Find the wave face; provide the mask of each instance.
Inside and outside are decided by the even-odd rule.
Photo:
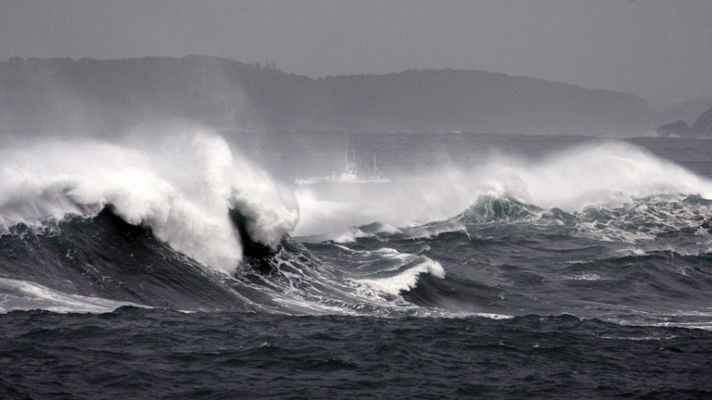
[[[709,328],[712,324],[708,295],[712,284],[712,235],[712,182],[629,144],[611,143],[583,146],[535,162],[497,156],[476,169],[451,170],[436,180],[428,176],[401,180],[389,197],[362,197],[337,207],[324,207],[326,219],[314,217],[322,201],[313,193],[291,197],[286,190],[228,146],[219,136],[198,129],[184,134],[112,144],[95,141],[54,143],[3,149],[0,164],[0,302],[1,311],[38,308],[64,312],[105,312],[125,305],[193,311],[243,311],[288,314],[458,317],[466,314],[508,319],[522,314],[557,315],[564,313],[626,324],[657,324]],[[338,224],[307,238],[291,237],[301,211],[303,224],[317,228],[333,214],[362,208],[371,219],[401,209],[375,223],[338,229]],[[422,203],[418,213],[426,222],[413,220],[416,201]]]

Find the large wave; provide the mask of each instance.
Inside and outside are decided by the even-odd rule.
[[[209,267],[226,272],[234,272],[243,257],[239,234],[229,216],[229,210],[236,209],[246,217],[247,231],[252,239],[267,246],[275,247],[284,235],[294,227],[298,219],[297,208],[288,206],[289,200],[265,173],[234,152],[221,137],[199,129],[193,129],[186,132],[175,132],[148,140],[134,140],[130,144],[114,144],[92,140],[49,141],[40,144],[6,147],[0,150],[0,233],[18,224],[36,227],[45,226],[50,220],[59,221],[72,214],[91,217],[108,206],[129,224],[148,226],[155,235],[175,248]]]

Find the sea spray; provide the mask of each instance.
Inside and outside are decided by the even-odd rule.
[[[637,146],[625,142],[608,141],[580,145],[536,160],[502,154],[494,155],[482,161],[478,166],[467,168],[451,166],[434,167],[434,172],[422,175],[394,177],[392,184],[362,188],[360,194],[352,196],[348,202],[334,202],[324,198],[318,190],[309,188],[298,188],[296,195],[302,214],[295,232],[299,235],[312,235],[330,232],[342,232],[351,226],[363,225],[376,221],[398,227],[418,225],[431,221],[447,219],[467,208],[483,195],[506,197],[543,208],[558,208],[569,211],[579,211],[591,206],[617,207],[630,202],[636,198],[661,194],[695,194],[712,199],[712,182],[689,171],[679,165],[656,156]]]

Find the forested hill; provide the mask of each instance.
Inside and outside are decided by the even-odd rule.
[[[0,130],[45,130],[74,129],[101,130],[110,133],[148,121],[179,118],[228,129],[269,130],[329,130],[383,132],[448,132],[452,131],[551,134],[592,134],[623,135],[641,133],[655,128],[648,102],[630,94],[601,90],[591,90],[568,84],[480,71],[458,70],[412,70],[382,75],[355,75],[314,78],[286,73],[275,68],[204,56],[189,56],[181,58],[149,57],[117,60],[69,59],[13,59],[0,63]]]

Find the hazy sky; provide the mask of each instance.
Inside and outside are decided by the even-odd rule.
[[[13,56],[118,58],[151,55],[180,56],[191,54],[217,55],[247,62],[271,60],[286,71],[316,76],[333,74],[394,72],[410,68],[455,68],[480,69],[568,82],[590,87],[627,91],[643,97],[655,104],[693,99],[712,95],[712,0],[454,0],[432,1],[400,0],[282,0],[239,1],[235,0],[0,0],[0,60]]]

